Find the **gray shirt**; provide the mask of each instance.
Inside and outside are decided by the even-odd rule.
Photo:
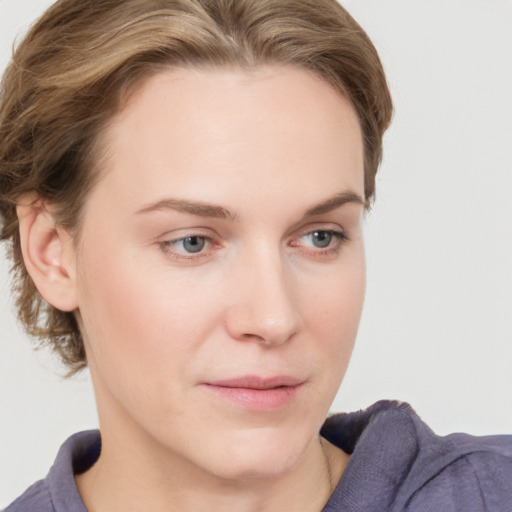
[[[512,436],[475,437],[464,434],[454,434],[444,437],[436,436],[419,418],[407,404],[382,400],[362,412],[336,414],[327,419],[320,433],[329,441],[352,455],[343,475],[322,512],[512,512]],[[7,508],[4,512],[87,512],[75,484],[74,475],[85,471],[95,463],[101,451],[100,432],[94,430],[75,434],[63,444],[47,477],[37,482]]]

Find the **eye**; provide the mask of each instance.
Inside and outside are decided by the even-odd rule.
[[[178,248],[183,249],[184,252],[191,253],[197,253],[203,250],[207,242],[206,237],[200,236],[192,236],[190,237],[183,238],[172,242],[173,245]]]
[[[326,230],[316,230],[302,236],[299,240],[302,240],[302,244],[310,247],[314,247],[320,249],[324,249],[339,245],[340,242],[346,239],[346,235],[342,231]]]
[[[163,252],[169,256],[178,259],[190,259],[196,257],[205,256],[209,253],[208,249],[210,249],[213,243],[211,237],[200,235],[194,235],[163,241],[158,243]]]
[[[338,230],[334,229],[312,229],[314,230],[304,232],[295,238],[291,239],[288,243],[289,247],[298,249],[304,256],[313,258],[318,257],[330,259],[337,257],[345,243],[350,240],[343,229]]]
[[[331,243],[333,238],[333,233],[330,231],[316,231],[307,235],[305,235],[310,237],[312,243],[315,247],[322,248],[328,247]]]

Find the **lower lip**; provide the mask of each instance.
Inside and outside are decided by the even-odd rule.
[[[268,389],[259,389],[236,387],[230,387],[211,385],[204,385],[207,389],[215,394],[232,402],[237,405],[249,410],[260,411],[270,411],[283,408],[290,404],[294,399],[301,385],[291,386],[286,386]]]

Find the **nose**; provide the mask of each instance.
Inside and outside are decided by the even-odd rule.
[[[300,331],[302,324],[302,319],[296,303],[296,298],[290,273],[286,271],[285,265],[277,255],[273,257],[267,254],[259,258],[253,258],[240,267],[240,271],[235,274],[239,276],[235,281],[232,296],[236,299],[231,302],[226,315],[227,330],[232,337],[240,341],[255,341],[269,347],[281,345],[289,340]]]

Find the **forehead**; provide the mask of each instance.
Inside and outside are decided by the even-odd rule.
[[[132,191],[131,201],[153,200],[161,189],[178,190],[183,195],[193,194],[197,200],[210,201],[209,192],[221,184],[237,189],[264,182],[273,188],[285,186],[313,191],[317,188],[326,188],[325,180],[330,181],[335,189],[348,188],[363,194],[363,144],[358,118],[348,100],[320,78],[302,69],[280,66],[269,66],[248,71],[225,69],[174,69],[159,73],[149,79],[132,94],[128,102],[108,128],[105,141],[109,151],[105,178],[112,190],[128,194],[127,184],[136,184]]]

